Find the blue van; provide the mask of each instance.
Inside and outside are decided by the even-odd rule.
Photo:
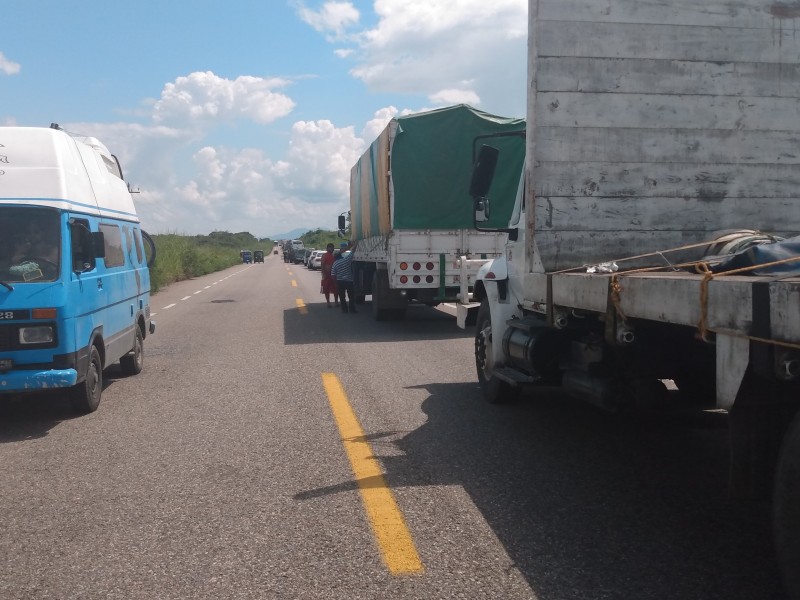
[[[150,267],[156,255],[152,241],[142,229],[118,161],[99,140],[71,135],[53,124],[50,128],[0,127],[0,396],[63,387],[77,411],[87,413],[96,410],[101,400],[104,368],[118,361],[124,374],[138,374],[143,367],[145,337],[156,330],[150,315]]]

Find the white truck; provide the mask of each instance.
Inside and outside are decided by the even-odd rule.
[[[507,134],[524,130],[524,120],[499,117],[462,105],[394,118],[351,169],[350,212],[354,258],[355,295],[360,302],[368,294],[372,295],[372,313],[376,320],[403,319],[410,300],[429,305],[457,301],[467,305],[477,270],[490,259],[503,254],[506,236],[501,231],[479,232],[473,229],[467,184],[473,161],[473,139],[488,135],[500,143],[510,156],[496,176],[493,189],[501,200],[496,203],[491,222],[499,226],[508,221],[524,158],[524,138]],[[346,218],[341,214],[338,226],[343,233],[346,227]]]
[[[510,236],[503,256],[482,267],[473,291],[480,302],[475,339],[477,377],[487,400],[498,403],[543,385],[560,385],[567,393],[614,412],[642,402],[669,401],[664,382],[676,384],[679,394],[728,412],[731,442],[729,491],[733,498],[773,498],[776,548],[790,597],[800,599],[800,237],[800,46],[798,5],[754,0],[715,0],[699,3],[682,0],[530,0],[527,121],[525,174],[511,221],[501,230]],[[484,210],[499,200],[489,188],[493,163],[502,164],[505,156],[484,139],[470,182],[476,225],[485,230]],[[463,326],[467,311],[459,306],[459,324]]]

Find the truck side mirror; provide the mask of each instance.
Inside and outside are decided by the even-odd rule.
[[[344,215],[339,215],[338,220],[338,230],[341,231],[345,231],[346,227],[346,219]]]
[[[477,158],[473,166],[469,192],[473,198],[485,198],[488,194],[494,176],[499,154],[499,150],[494,147],[486,145],[482,145],[478,153]]]
[[[95,258],[105,258],[105,247],[104,234],[101,232],[92,232],[91,234],[92,238],[93,254]]]
[[[474,214],[476,223],[482,223],[488,221],[491,215],[490,206],[490,199],[479,197],[474,199]]]

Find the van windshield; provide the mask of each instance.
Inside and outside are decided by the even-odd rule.
[[[59,225],[59,213],[54,210],[36,207],[18,207],[0,206],[0,281],[8,283],[54,281],[59,277],[60,263],[61,232]]]

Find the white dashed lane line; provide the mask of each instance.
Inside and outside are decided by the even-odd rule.
[[[215,281],[211,284],[204,287],[203,289],[195,291],[192,295],[184,296],[186,297],[181,298],[181,301],[185,301],[191,299],[193,295],[201,294],[204,290],[209,289],[213,286],[224,281],[229,278],[234,276],[243,271],[243,270],[235,273],[219,280]],[[162,310],[166,310],[171,308],[177,305],[177,303],[173,303],[162,307],[161,311]],[[151,317],[156,315],[157,313],[153,312],[155,313],[151,313]]]

